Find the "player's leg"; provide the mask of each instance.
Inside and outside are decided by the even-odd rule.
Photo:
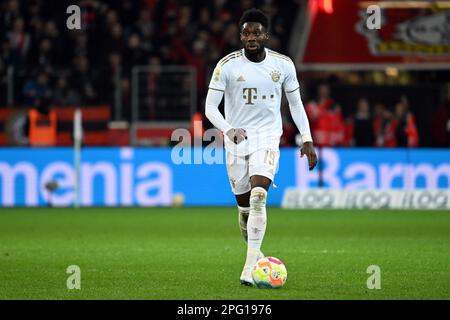
[[[245,241],[247,241],[247,221],[250,210],[250,181],[248,173],[248,157],[239,157],[227,152],[226,155],[226,165],[231,187],[236,199],[238,208],[238,220],[241,233]]]
[[[254,284],[251,275],[251,269],[260,257],[261,247],[264,237],[266,229],[267,215],[266,210],[267,192],[273,180],[277,166],[280,152],[271,150],[260,150],[251,155],[249,161],[249,171],[251,187],[250,198],[250,210],[247,225],[248,237],[247,256],[243,271],[241,275],[241,283],[248,285]]]
[[[243,194],[237,195],[235,195],[238,207],[238,221],[241,234],[245,242],[247,243],[248,239],[247,228],[247,223],[250,211],[250,197],[251,193],[250,191],[248,192]],[[264,255],[260,250],[258,257],[258,259],[259,259],[265,256]]]
[[[253,280],[251,275],[251,271],[255,263],[262,257],[261,250],[262,241],[265,233],[267,217],[266,212],[266,207],[267,191],[271,183],[271,180],[263,176],[255,175],[250,178],[252,188],[250,194],[250,209],[246,225],[247,243],[247,252],[245,264],[240,278],[241,284],[248,285],[253,285]]]
[[[240,231],[243,238],[246,243],[247,241],[247,222],[250,210],[250,196],[251,192],[249,191],[247,192],[239,195],[235,195],[236,200],[238,207],[238,219]]]

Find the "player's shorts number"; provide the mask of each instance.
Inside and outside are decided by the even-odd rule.
[[[265,163],[271,166],[274,166],[275,164],[275,152],[273,150],[268,149],[266,152],[264,162]]]

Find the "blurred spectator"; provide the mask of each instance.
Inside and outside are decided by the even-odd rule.
[[[320,84],[318,88],[318,96],[317,101],[311,101],[306,104],[306,110],[309,119],[313,137],[316,145],[321,146],[340,146],[344,145],[345,131],[345,124],[341,112],[340,106],[331,98],[329,84]]]
[[[111,31],[106,33],[104,41],[105,41],[104,46],[104,48],[106,52],[110,52],[114,51],[123,54],[125,51],[126,46],[124,41],[123,30],[122,26],[118,23],[116,23],[111,27]]]
[[[370,147],[374,146],[374,131],[373,120],[370,111],[370,105],[368,100],[364,98],[358,99],[357,107],[357,111],[352,120],[353,145],[359,147]]]
[[[407,101],[403,97],[396,105],[395,111],[396,121],[396,134],[397,146],[402,147],[418,147],[419,138],[418,131],[415,122],[415,118],[409,110]]]
[[[224,40],[219,44],[218,43],[218,48],[221,48],[222,53],[223,52],[231,52],[237,48],[239,48],[240,43],[239,40],[239,30],[237,25],[235,24],[229,24],[225,29],[223,33],[223,38],[218,37],[215,39],[220,39]],[[217,26],[218,29],[221,26]]]
[[[20,7],[19,2],[18,0],[10,0],[8,1],[4,1],[5,3],[5,7],[4,11],[0,17],[0,21],[1,25],[0,26],[0,30],[6,30],[12,25],[15,20],[21,17]]]
[[[47,70],[50,70],[55,63],[56,56],[53,51],[52,42],[47,38],[43,38],[39,44],[37,55],[32,63],[33,67],[36,67]]]
[[[125,54],[125,67],[127,74],[131,74],[131,69],[132,71],[133,66],[145,64],[147,55],[145,51],[141,47],[141,41],[140,37],[137,33],[133,33],[129,38],[128,43]]]
[[[28,106],[37,105],[39,99],[50,96],[50,88],[48,82],[49,82],[48,75],[44,72],[40,72],[36,79],[31,79],[27,81],[23,89],[24,100],[23,103]]]
[[[123,78],[124,72],[122,65],[122,58],[119,52],[111,52],[108,56],[108,58],[103,61],[102,67],[99,73],[99,79],[98,79],[101,84],[98,89],[101,96],[107,104],[112,105],[114,104],[114,100],[117,93],[115,89],[120,90],[120,85]],[[123,93],[123,90],[120,91]]]
[[[20,65],[24,63],[30,47],[30,36],[25,30],[25,24],[24,19],[20,18],[15,18],[14,23],[13,30],[8,33],[8,38],[10,42],[13,53],[14,60],[15,64]]]
[[[1,45],[0,58],[0,70],[6,70],[6,67],[13,64],[14,59],[12,50],[10,42],[6,40],[3,40]]]
[[[55,106],[80,106],[80,98],[78,94],[68,85],[66,77],[63,76],[58,79],[56,87],[53,92],[52,97],[53,95],[52,104]]]
[[[444,91],[444,97],[443,101],[436,111],[433,113],[431,121],[431,133],[433,141],[434,146],[441,147],[450,147],[450,84],[448,84]]]
[[[383,146],[383,128],[385,107],[383,103],[378,102],[377,101],[374,105],[373,114],[372,112],[373,118],[373,127],[375,142],[375,146],[379,147]]]
[[[137,31],[141,35],[142,39],[142,48],[146,51],[150,52],[156,50],[153,43],[153,39],[155,30],[154,22],[152,18],[152,13],[149,9],[145,9],[140,12],[139,20],[136,22],[135,27]]]
[[[376,146],[381,147],[387,147],[391,148],[397,146],[396,127],[397,123],[396,122],[393,114],[381,103],[376,103],[374,109],[374,116],[373,125],[375,136]]]
[[[96,78],[95,71],[90,68],[88,59],[84,56],[80,56],[75,59],[74,64],[74,69],[71,77],[72,81],[71,82],[74,88],[79,94],[81,98],[81,103],[86,105],[94,104],[96,103],[97,93],[95,87],[95,82]]]

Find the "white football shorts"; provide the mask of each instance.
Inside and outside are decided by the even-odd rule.
[[[280,150],[264,149],[260,149],[247,156],[238,156],[228,152],[226,152],[226,165],[232,192],[236,195],[244,194],[251,190],[250,177],[256,175],[258,175],[266,177],[273,181],[275,175],[278,170],[278,166],[280,154]]]

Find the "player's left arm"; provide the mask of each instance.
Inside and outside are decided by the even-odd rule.
[[[301,148],[301,158],[305,155],[307,156],[310,171],[313,170],[317,163],[317,156],[314,147],[308,119],[300,95],[300,87],[297,79],[295,67],[293,63],[289,63],[286,77],[283,85],[289,105],[291,115],[295,124],[299,131],[304,145]]]

